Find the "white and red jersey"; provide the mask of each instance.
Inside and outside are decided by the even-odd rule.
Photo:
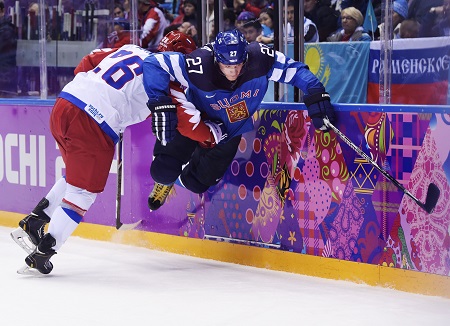
[[[146,13],[144,18],[142,22],[142,33],[140,37],[141,46],[151,51],[156,51],[159,43],[164,35],[164,29],[170,24],[165,17],[164,13],[161,9],[157,7],[153,7]]]
[[[150,52],[135,45],[128,44],[116,49],[110,49],[98,50],[84,57],[75,70],[76,75],[74,79],[64,87],[59,96],[69,101],[87,113],[91,118],[95,120],[105,133],[109,135],[113,141],[117,144],[119,132],[123,132],[126,127],[140,122],[148,118],[151,113],[146,104],[148,100],[143,84],[143,62]]]

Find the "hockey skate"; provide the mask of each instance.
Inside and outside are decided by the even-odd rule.
[[[154,187],[148,199],[148,206],[150,209],[150,211],[154,211],[160,208],[165,202],[173,187],[173,184],[167,185],[165,185],[155,182]]]
[[[47,223],[50,222],[50,218],[43,210],[49,206],[49,201],[45,198],[43,198],[28,216],[27,216],[19,222],[19,227],[11,232],[11,236],[14,241],[23,249],[30,255],[35,249],[37,244],[39,244],[42,239],[44,235],[44,228]]]
[[[50,261],[51,257],[56,254],[56,251],[51,248],[56,245],[56,241],[51,234],[47,233],[39,244],[32,253],[25,258],[25,265],[17,271],[19,274],[34,275],[45,275],[50,273],[53,269],[53,265]]]

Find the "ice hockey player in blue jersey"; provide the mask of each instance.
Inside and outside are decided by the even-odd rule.
[[[154,149],[154,158],[150,171],[155,184],[148,200],[149,208],[156,211],[163,203],[178,177],[182,185],[194,193],[202,193],[219,182],[235,156],[242,134],[253,129],[252,115],[259,107],[268,88],[269,81],[279,82],[292,85],[304,91],[304,101],[315,128],[327,131],[323,121],[325,116],[333,123],[335,119],[334,109],[330,102],[330,97],[322,84],[310,71],[305,64],[293,60],[265,45],[257,42],[248,43],[238,30],[219,32],[214,42],[196,50],[185,56],[169,52],[154,54],[146,58],[143,66],[144,86],[149,98],[148,106],[152,113],[153,130],[158,140]],[[180,91],[169,90],[168,86],[170,81],[179,83]]]

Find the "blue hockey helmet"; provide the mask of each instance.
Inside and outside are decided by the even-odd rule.
[[[217,62],[228,65],[234,65],[242,63],[246,61],[247,57],[247,52],[246,48],[248,43],[242,33],[236,29],[232,30],[223,32],[219,32],[215,39],[213,46],[214,55]]]

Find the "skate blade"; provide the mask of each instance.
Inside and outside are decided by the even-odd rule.
[[[22,228],[18,227],[18,228],[11,232],[10,234],[12,239],[24,250],[29,254],[30,254],[34,251],[36,247],[31,241],[28,236],[28,235]]]
[[[140,220],[136,222],[131,224],[127,224],[121,223],[120,226],[116,226],[116,229],[122,231],[132,230],[134,229],[142,223],[142,220]]]
[[[23,275],[29,275],[39,277],[44,277],[48,275],[49,274],[44,274],[40,273],[37,269],[31,268],[27,265],[25,263],[25,265],[18,269],[17,272],[18,274]]]

